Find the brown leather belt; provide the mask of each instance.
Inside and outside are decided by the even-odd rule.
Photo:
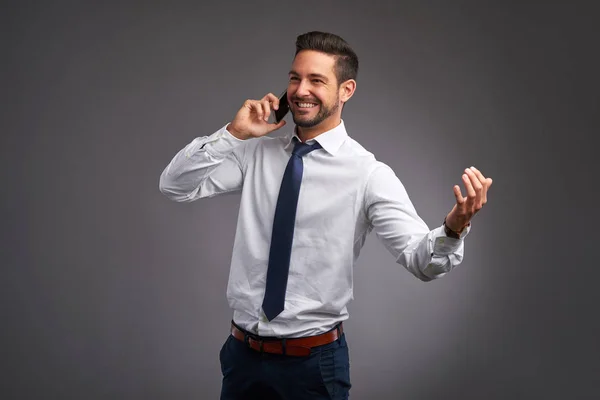
[[[294,356],[308,356],[311,352],[311,348],[331,343],[339,339],[343,333],[343,327],[342,323],[338,324],[334,329],[322,334],[308,337],[284,339],[274,338],[266,338],[251,334],[240,329],[232,323],[231,333],[233,337],[247,344],[251,348],[257,351],[275,354],[280,354]]]

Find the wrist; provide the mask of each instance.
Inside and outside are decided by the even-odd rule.
[[[462,232],[471,224],[469,223],[468,223],[460,228],[461,229],[457,229],[453,227],[448,226],[446,222],[446,217],[443,222],[444,233],[449,237],[453,238],[460,239]]]
[[[244,135],[234,127],[232,123],[229,123],[226,127],[225,129],[232,135],[238,139],[242,140],[246,140],[248,137],[245,135]]]

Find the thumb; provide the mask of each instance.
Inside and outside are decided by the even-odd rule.
[[[269,133],[279,129],[286,125],[286,121],[285,120],[281,120],[279,123],[275,124],[269,124]]]
[[[460,188],[457,184],[453,188],[454,194],[458,205],[462,205],[465,201],[466,200],[462,195]]]

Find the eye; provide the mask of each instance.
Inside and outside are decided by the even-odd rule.
[[[291,81],[299,81],[299,79],[300,78],[296,77],[293,76],[288,79]]]
[[[313,83],[317,83],[320,84],[324,82],[320,79],[313,79],[312,81]]]

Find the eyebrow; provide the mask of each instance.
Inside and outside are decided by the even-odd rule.
[[[325,80],[328,80],[328,78],[324,75],[316,73],[312,73],[308,75],[309,77],[318,78]],[[298,76],[301,74],[299,74],[295,71],[291,70],[288,75],[293,75]]]

